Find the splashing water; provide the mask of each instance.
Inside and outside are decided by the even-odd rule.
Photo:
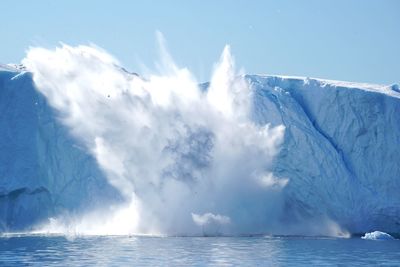
[[[224,48],[220,61],[216,65],[208,88],[201,87],[187,69],[176,66],[162,44],[162,75],[150,75],[145,78],[124,71],[117,60],[101,49],[94,46],[72,46],[64,45],[54,50],[31,48],[23,62],[32,73],[36,87],[47,99],[51,106],[60,113],[61,120],[96,159],[100,167],[105,173],[110,184],[119,190],[126,200],[124,205],[107,214],[99,210],[68,223],[62,219],[52,220],[47,229],[63,231],[67,228],[82,233],[119,234],[203,234],[208,232],[218,234],[235,234],[272,232],[281,214],[283,203],[280,192],[288,180],[277,179],[268,169],[282,142],[284,130],[283,126],[274,127],[257,125],[250,120],[252,108],[252,90],[243,77],[235,72],[234,62],[228,45]]]

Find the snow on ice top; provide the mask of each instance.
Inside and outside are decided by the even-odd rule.
[[[277,75],[260,74],[258,75],[248,75],[254,77],[262,77],[266,79],[272,79],[279,78],[283,81],[298,82],[306,84],[311,82],[312,83],[318,83],[319,87],[323,87],[328,86],[346,89],[355,89],[387,94],[395,97],[399,98],[400,96],[399,84],[386,85],[380,84],[365,83],[344,81],[316,78],[299,76]]]

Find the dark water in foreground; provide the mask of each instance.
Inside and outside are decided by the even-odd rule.
[[[363,240],[359,238],[345,239],[309,238],[293,237],[128,237],[106,236],[79,237],[72,239],[59,236],[10,236],[8,237],[0,237],[0,266],[189,266],[308,266],[312,265],[319,266],[331,265],[336,266],[375,266],[379,265],[394,266],[400,266],[400,240],[380,241]]]

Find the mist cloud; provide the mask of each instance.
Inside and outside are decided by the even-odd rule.
[[[189,70],[177,67],[163,47],[162,61],[159,65],[162,74],[152,74],[147,77],[140,77],[121,70],[119,61],[105,51],[95,46],[82,46],[72,47],[64,44],[54,50],[39,48],[30,48],[23,63],[32,72],[36,87],[59,113],[61,120],[96,159],[100,167],[105,173],[110,184],[119,190],[126,200],[126,204],[119,207],[105,219],[99,220],[101,209],[74,221],[75,230],[85,232],[94,229],[100,233],[119,233],[202,234],[202,226],[210,223],[219,224],[218,232],[231,234],[271,231],[281,215],[283,202],[280,191],[288,181],[274,177],[269,168],[283,139],[284,126],[257,125],[250,120],[252,97],[252,90],[242,75],[237,74],[229,46],[226,46],[219,61],[215,66],[208,89],[201,88]],[[66,225],[65,221],[58,224]]]

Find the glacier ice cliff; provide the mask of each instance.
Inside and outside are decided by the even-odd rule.
[[[273,119],[277,123],[282,123],[286,126],[285,139],[282,149],[276,160],[274,173],[279,176],[287,177],[291,180],[286,189],[286,202],[288,219],[319,214],[325,214],[351,232],[362,232],[379,226],[389,232],[399,232],[400,228],[400,156],[400,95],[390,87],[303,78],[268,77],[248,76],[256,91],[254,119],[261,123]]]
[[[376,229],[391,233],[400,233],[400,95],[395,86],[383,86],[305,78],[277,76],[246,75],[245,78],[253,92],[251,119],[259,125],[270,123],[274,126],[281,125],[286,127],[283,144],[272,165],[273,175],[289,180],[282,192],[284,201],[284,212],[280,219],[282,224],[294,225],[304,219],[315,218],[315,225],[322,218],[328,218],[352,233],[366,232]],[[120,193],[110,185],[95,160],[68,131],[58,119],[58,113],[48,105],[46,98],[36,90],[30,72],[3,65],[0,69],[0,231],[13,231],[29,229],[39,222],[63,213],[78,213],[89,208],[121,200]]]
[[[105,199],[118,201],[119,197],[117,192],[109,185],[92,157],[81,149],[78,143],[68,135],[67,129],[58,122],[56,113],[48,106],[44,97],[35,90],[32,80],[31,74],[8,66],[0,66],[0,208],[0,231],[11,231],[28,229],[42,220],[61,213],[77,213],[96,206]]]

